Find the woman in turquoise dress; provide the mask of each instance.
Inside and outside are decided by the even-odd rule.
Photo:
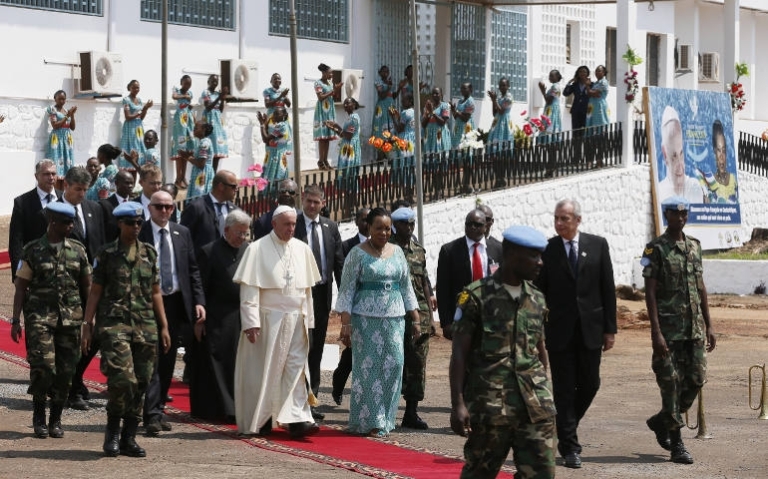
[[[215,174],[213,167],[213,151],[212,142],[209,137],[213,131],[213,126],[204,121],[197,121],[193,131],[194,136],[197,140],[194,154],[185,156],[188,162],[192,163],[191,178],[187,193],[187,198],[190,198],[207,194],[211,191],[213,178]]]
[[[391,131],[393,127],[389,112],[390,107],[394,106],[394,101],[395,91],[389,69],[385,64],[379,68],[379,76],[381,77],[374,82],[377,96],[377,100],[373,116],[372,131],[372,136],[384,139],[383,135],[385,131]]]
[[[91,176],[91,181],[89,187],[86,191],[85,195],[85,199],[98,202],[101,199],[107,198],[111,193],[110,182],[105,178],[100,175],[100,168],[99,161],[96,157],[92,157],[87,160],[86,167]]]
[[[562,93],[562,89],[560,83],[562,76],[558,70],[551,70],[548,78],[551,85],[548,90],[543,82],[539,82],[539,87],[545,100],[545,104],[544,115],[548,117],[551,122],[546,129],[546,134],[558,133],[562,130],[561,109],[560,100]]]
[[[283,107],[287,114],[287,108],[290,108],[291,102],[288,96],[290,88],[280,89],[282,81],[280,73],[274,73],[270,79],[271,86],[263,90],[264,104],[267,109],[266,114],[268,119],[271,123],[273,113],[277,107]],[[287,116],[283,121],[288,121]]]
[[[403,106],[403,110],[399,112],[392,106],[389,113],[392,118],[393,124],[399,138],[405,142],[405,148],[397,152],[392,164],[393,178],[394,183],[405,187],[405,198],[413,198],[413,192],[412,188],[414,181],[413,173],[414,163],[414,152],[416,137],[415,133],[416,123],[412,95],[405,93],[400,100]]]
[[[56,165],[57,175],[62,178],[66,173],[74,164],[73,139],[72,131],[75,130],[76,123],[74,115],[77,110],[77,105],[65,111],[64,106],[66,102],[66,93],[62,90],[58,90],[54,95],[55,104],[47,108],[46,112],[49,118],[50,123],[53,129],[50,133],[46,153],[46,158],[52,160]]]
[[[344,100],[343,106],[345,111],[348,115],[347,121],[341,126],[334,122],[328,120],[326,126],[342,137],[339,145],[338,162],[337,167],[341,188],[348,191],[357,191],[357,178],[361,161],[360,126],[360,120],[359,116],[355,111],[359,108],[359,104],[356,99],[349,97]]]
[[[219,81],[219,76],[214,74],[209,76],[207,84],[208,88],[202,92],[200,99],[200,103],[204,106],[203,115],[204,120],[214,129],[209,138],[212,145],[212,167],[215,173],[218,168],[219,160],[228,157],[228,141],[226,132],[223,128],[221,119],[225,106],[225,100],[229,93],[227,87],[222,87],[221,93],[216,91]]]
[[[328,65],[321,63],[318,67],[321,73],[321,78],[314,83],[314,87],[317,99],[314,115],[313,132],[313,139],[318,142],[318,152],[319,156],[318,165],[319,169],[324,170],[328,170],[333,169],[328,162],[328,154],[330,141],[338,139],[335,133],[326,124],[327,121],[335,121],[335,117],[334,94],[340,91],[342,83],[332,84],[332,69]]]
[[[271,116],[257,111],[257,115],[260,125],[261,137],[265,144],[265,157],[262,172],[262,177],[270,182],[283,180],[288,178],[289,166],[289,160],[292,154],[292,140],[291,131],[286,120],[287,114],[285,107],[279,106],[275,107]]]
[[[488,94],[492,102],[494,119],[488,137],[488,142],[491,146],[491,151],[500,151],[504,146],[508,146],[511,154],[514,144],[514,139],[513,124],[510,118],[511,109],[513,105],[513,97],[509,89],[509,82],[506,77],[502,77],[499,81],[498,86],[498,92],[491,90]]]
[[[139,158],[143,157],[145,150],[144,141],[144,128],[143,121],[149,108],[153,107],[153,101],[149,100],[146,104],[137,96],[140,91],[140,83],[136,80],[131,80],[127,87],[129,95],[123,98],[122,102],[124,115],[125,120],[122,127],[122,134],[120,146],[124,153],[124,157],[120,159],[119,168],[135,168],[135,165],[130,162],[125,155],[130,155],[132,151],[136,151]]]
[[[187,162],[179,158],[181,152],[191,152],[194,148],[194,137],[193,133],[194,125],[194,116],[192,111],[193,105],[192,106],[193,92],[190,90],[192,82],[189,75],[183,75],[180,80],[180,87],[173,87],[172,97],[176,102],[176,111],[174,117],[173,131],[171,140],[170,151],[170,157],[175,163],[176,176],[175,183],[177,187],[184,188],[188,186],[185,178]]]
[[[472,83],[466,82],[461,85],[460,91],[463,98],[456,103],[451,105],[451,111],[454,121],[451,135],[452,139],[452,149],[458,148],[464,134],[475,129],[475,125],[472,116],[475,109],[475,104],[472,96],[473,88]]]
[[[388,212],[382,208],[374,208],[366,219],[369,226],[370,239],[350,251],[345,261],[335,310],[341,313],[342,322],[341,339],[352,346],[352,378],[348,432],[385,438],[395,427],[395,422],[401,391],[404,360],[404,331],[406,314],[411,315],[413,327],[412,337],[420,337],[417,300],[411,284],[408,264],[401,249],[388,241],[391,234],[391,218]]]
[[[600,65],[594,71],[597,81],[592,83],[587,89],[587,93],[589,100],[587,110],[587,120],[586,125],[588,128],[608,125],[610,122],[608,114],[608,107],[607,98],[609,90],[609,85],[606,77],[607,71],[604,65]]]
[[[154,130],[146,130],[144,138],[144,142],[146,150],[144,155],[138,162],[140,167],[146,164],[151,164],[160,166],[160,152],[156,147],[159,140],[157,134]],[[186,172],[186,168],[184,168],[184,172]]]
[[[115,180],[119,170],[113,162],[123,153],[121,149],[109,144],[102,144],[97,151],[97,166],[99,165],[104,168],[99,175],[99,177],[104,179],[109,185],[109,192],[112,193],[116,191]],[[131,159],[135,161],[135,157]]]
[[[413,96],[414,92],[413,83],[413,69],[412,65],[407,65],[404,71],[404,78],[399,82],[398,87],[394,94],[395,99],[400,95],[401,101],[401,107],[403,95],[407,94]],[[429,93],[429,84],[420,81],[420,93]]]
[[[451,108],[450,104],[442,100],[442,88],[436,87],[432,89],[431,99],[426,102],[423,116],[422,114],[421,124],[425,131],[425,136],[424,153],[448,152],[452,148],[451,134],[448,125],[451,115]]]

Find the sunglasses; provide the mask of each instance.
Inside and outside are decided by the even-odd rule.
[[[486,224],[485,222],[479,222],[467,221],[466,224],[466,226],[477,228],[483,228],[487,225]]]
[[[162,204],[152,204],[150,205],[159,210],[172,210],[174,207],[174,205]]]
[[[140,226],[144,223],[144,219],[125,219],[121,221],[127,225],[132,227],[135,226]]]
[[[296,195],[296,191],[295,190],[281,189],[277,191],[280,194],[286,194],[290,196],[292,196]]]

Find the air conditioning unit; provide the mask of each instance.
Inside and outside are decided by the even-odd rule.
[[[108,95],[121,95],[125,93],[125,85],[123,85],[122,72],[122,57],[119,53],[89,51],[87,52],[79,52],[80,60],[80,72],[81,70],[79,92],[87,94]]]
[[[342,102],[347,98],[352,97],[360,103],[362,104],[362,89],[364,77],[363,74],[363,70],[351,69],[342,69],[339,71],[333,71],[333,83],[343,82],[343,85],[340,91],[334,97],[334,102]]]
[[[719,67],[719,54],[715,52],[710,52],[706,53],[700,53],[699,81],[716,82],[720,82]]]
[[[689,44],[680,44],[678,47],[678,58],[677,71],[691,71],[693,66],[693,46]]]
[[[231,60],[220,60],[220,85],[222,88],[226,86],[229,91],[229,95],[242,99],[247,98],[252,99],[256,99],[261,97],[258,80],[258,65],[256,61],[233,59]]]

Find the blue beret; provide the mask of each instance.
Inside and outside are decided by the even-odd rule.
[[[685,211],[689,210],[689,201],[685,197],[679,196],[673,196],[666,199],[662,202],[662,211],[672,210],[673,211]]]
[[[134,201],[130,201],[119,204],[113,211],[113,215],[117,218],[130,217],[135,217],[139,216],[143,217],[144,213],[144,209],[142,204]]]
[[[547,240],[544,234],[535,229],[528,226],[511,226],[503,231],[502,235],[505,240],[517,245],[542,251],[547,247]]]
[[[415,212],[410,208],[405,207],[401,207],[396,210],[391,214],[391,218],[393,222],[396,221],[404,221],[409,222],[415,220]]]
[[[47,210],[70,218],[74,218],[76,213],[74,207],[70,205],[63,202],[52,202],[47,205]]]

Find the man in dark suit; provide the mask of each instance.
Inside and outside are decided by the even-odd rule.
[[[53,161],[45,159],[35,164],[36,187],[14,199],[9,235],[9,251],[11,262],[12,281],[15,280],[16,267],[21,259],[23,246],[30,241],[40,238],[46,233],[48,223],[44,215],[39,213],[51,202],[57,201],[63,193],[54,189],[56,177],[56,167]]]
[[[491,230],[493,225],[495,221],[493,211],[488,205],[482,204],[477,206],[477,209],[481,211],[485,214],[486,218],[486,227],[484,235],[489,246],[489,248],[497,248],[501,251],[501,241],[490,235]]]
[[[315,326],[310,335],[310,348],[308,359],[310,374],[310,386],[315,396],[318,395],[320,383],[320,365],[322,357],[332,299],[332,284],[334,277],[339,285],[344,261],[342,250],[342,243],[337,225],[325,217],[321,217],[319,213],[325,205],[325,196],[323,190],[317,186],[311,185],[304,190],[302,205],[304,210],[297,217],[297,226],[294,234],[295,238],[309,244],[321,274],[322,280],[312,288],[315,322]],[[312,408],[313,417],[317,420],[322,420],[325,416]]]
[[[369,226],[367,222],[367,216],[370,212],[370,208],[363,207],[358,210],[355,217],[355,223],[358,229],[358,233],[352,237],[342,242],[342,250],[343,256],[345,259],[351,249],[367,240],[369,236]]]
[[[223,233],[225,220],[228,213],[237,208],[232,201],[237,191],[237,177],[232,171],[220,170],[215,175],[212,182],[212,188],[210,193],[194,199],[183,208],[180,224],[189,229],[194,244],[195,256],[199,256],[202,247],[221,237]]]
[[[142,188],[141,193],[133,200],[142,204],[144,211],[144,220],[149,222],[151,214],[149,204],[152,195],[161,189],[163,182],[163,176],[162,171],[159,166],[152,164],[144,164],[139,170],[139,183]]]
[[[121,203],[129,201],[134,187],[134,177],[126,170],[120,170],[115,177],[115,182],[116,192],[106,198],[99,201],[103,211],[105,224],[104,230],[106,242],[111,242],[117,239],[119,235],[119,230],[117,222],[112,213],[114,209]]]
[[[499,267],[502,256],[501,248],[486,242],[485,234],[486,224],[486,217],[482,211],[474,209],[465,218],[465,235],[442,246],[438,257],[436,294],[441,326],[443,330],[443,335],[448,339],[452,338],[451,326],[453,322],[456,308],[457,297],[464,287],[473,282],[494,273]]]
[[[272,219],[274,211],[278,206],[283,205],[294,207],[296,206],[296,196],[298,192],[298,186],[292,179],[285,179],[278,183],[277,199],[275,204],[270,211],[263,214],[253,222],[252,233],[252,241],[255,241],[269,234],[272,230]]]
[[[163,412],[174,370],[179,337],[183,335],[185,347],[191,347],[192,333],[199,338],[206,318],[205,297],[194,251],[192,238],[187,228],[169,221],[175,209],[173,198],[169,193],[161,190],[152,195],[150,204],[151,220],[143,225],[139,235],[139,240],[154,246],[158,253],[158,259],[164,308],[171,339],[171,346],[167,352],[159,352],[155,364],[153,375],[147,390],[144,405],[144,424],[147,435],[156,435],[162,430],[171,431],[171,425],[164,419]]]
[[[608,351],[613,347],[616,330],[616,302],[613,272],[608,243],[603,237],[578,232],[581,219],[581,207],[577,201],[569,199],[557,203],[554,217],[557,236],[550,239],[542,257],[544,264],[536,284],[545,295],[550,318],[545,325],[546,341],[552,375],[559,451],[564,458],[566,467],[581,468],[581,446],[578,441],[577,428],[598,390],[600,384],[599,371],[602,351]]]

